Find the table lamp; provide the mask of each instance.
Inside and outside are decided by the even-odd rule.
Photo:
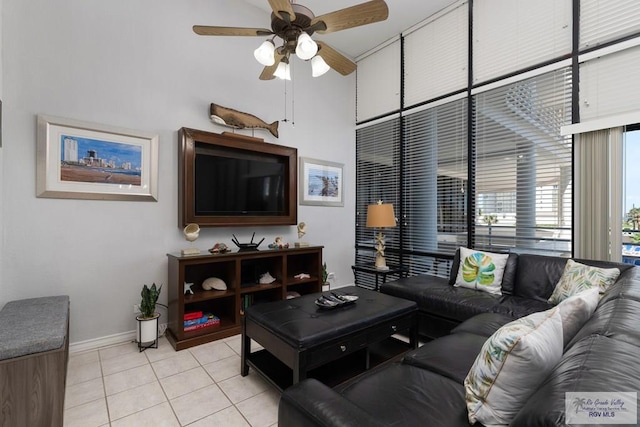
[[[371,228],[377,228],[381,229],[385,227],[396,227],[396,220],[393,207],[393,204],[385,204],[381,201],[378,201],[378,203],[373,205],[368,205],[366,227]],[[388,270],[384,256],[385,243],[382,231],[380,229],[376,237],[376,242],[375,246],[376,250],[376,256],[375,265],[377,269],[384,270]]]

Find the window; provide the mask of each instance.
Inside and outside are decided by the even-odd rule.
[[[631,35],[640,31],[640,3],[636,0],[580,0],[580,49],[592,48],[605,43]]]
[[[622,246],[622,258],[623,262],[640,265],[640,187],[637,182],[640,182],[640,169],[638,166],[640,162],[640,124],[635,124],[625,128],[623,136],[623,162],[624,166],[623,185],[623,204],[622,211],[623,215]]]
[[[404,136],[402,193],[403,197],[403,247],[409,256],[403,260],[405,265],[410,265],[413,271],[423,271],[431,269],[431,260],[422,257],[434,253],[454,253],[456,248],[467,244],[467,201],[468,194],[467,157],[467,99],[465,98],[417,112],[408,114],[404,119]]]
[[[568,0],[482,0],[473,3],[473,48],[474,82],[479,83],[520,71],[539,64],[568,56],[571,52],[572,2]]]
[[[475,247],[488,250],[510,250],[555,255],[570,255],[572,208],[571,191],[572,167],[572,137],[560,137],[560,126],[571,123],[571,90],[572,76],[569,67],[477,94],[473,97],[474,109],[473,138],[476,152]]]
[[[392,140],[393,164],[385,160],[386,169],[398,171],[397,179],[383,173],[374,174],[363,169],[381,162],[361,163],[372,148],[364,141],[364,128],[359,130],[358,155],[357,198],[370,198],[380,180],[393,181],[394,204],[403,203],[397,215],[402,216],[391,252],[416,274],[435,266],[440,259],[448,259],[454,247],[466,244],[479,249],[537,253],[545,255],[580,256],[592,241],[609,241],[606,253],[590,256],[595,259],[619,259],[621,220],[633,207],[640,209],[640,194],[637,201],[622,202],[622,126],[638,121],[640,78],[640,3],[636,0],[543,0],[536,2],[521,0],[487,0],[472,2],[459,0],[402,34],[397,47],[395,39],[385,54],[394,61],[401,52],[399,79],[404,98],[399,110],[382,109],[398,116]],[[638,171],[640,126],[626,127],[627,173]],[[366,103],[382,93],[394,93],[388,84],[381,89],[358,78],[358,104],[375,112],[377,107]],[[582,144],[606,127],[613,150],[606,157]],[[358,62],[359,73],[378,77],[381,68],[373,60]],[[597,199],[594,189],[606,179],[612,189],[605,204]],[[627,194],[633,192],[640,176],[627,177]],[[640,234],[640,217],[627,232]],[[606,163],[606,169],[589,163],[593,159]],[[593,217],[605,224],[595,230]],[[382,142],[374,149],[381,155]],[[358,232],[358,238],[374,235]],[[607,238],[585,239],[601,234]],[[365,203],[359,200],[359,212]],[[359,114],[357,120],[368,120]]]
[[[461,2],[450,6],[432,17],[421,27],[410,32],[404,33],[404,106],[409,107],[451,93],[457,92],[465,89],[467,85],[468,73],[468,2]],[[432,60],[437,57],[437,61]]]
[[[358,61],[357,76],[356,112],[358,121],[366,120],[398,110],[401,106],[400,74],[401,52],[400,41],[397,40],[376,51]]]
[[[381,123],[373,124],[356,130],[356,186],[357,190],[356,199],[356,262],[373,265],[375,257],[374,242],[374,229],[366,228],[366,220],[367,206],[381,200],[385,203],[393,203],[396,217],[399,215],[400,201],[399,183],[400,171],[400,121],[398,117]],[[383,229],[386,245],[385,257],[388,265],[399,264],[398,250],[400,246],[400,227]],[[358,277],[359,283],[373,285],[372,275],[362,275],[362,278]]]

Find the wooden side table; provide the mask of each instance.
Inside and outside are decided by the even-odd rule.
[[[408,273],[408,269],[404,266],[400,266],[388,265],[389,268],[387,270],[377,269],[374,265],[362,264],[356,264],[351,266],[354,274],[354,278],[355,284],[359,286],[356,273],[361,272],[375,275],[375,291],[379,291],[379,277],[382,276],[382,284],[386,283],[387,275],[398,275],[399,278],[406,277]]]

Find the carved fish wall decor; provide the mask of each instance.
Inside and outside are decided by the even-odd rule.
[[[254,115],[242,112],[211,103],[210,110],[210,114],[211,120],[218,124],[237,129],[257,129],[255,128],[268,130],[272,135],[278,138],[278,121],[268,124]]]

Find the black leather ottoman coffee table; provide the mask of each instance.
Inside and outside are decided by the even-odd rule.
[[[242,327],[241,374],[246,377],[250,366],[260,373],[281,390],[306,378],[309,371],[356,352],[365,352],[364,369],[369,369],[369,347],[386,339],[399,332],[408,330],[410,341],[408,348],[416,348],[418,343],[417,307],[415,302],[357,287],[351,286],[333,290],[339,294],[357,295],[359,299],[355,303],[331,309],[319,308],[314,301],[322,294],[309,294],[298,298],[254,305],[246,309]],[[286,365],[285,375],[289,375],[290,379],[284,383],[274,378],[275,365]],[[251,338],[265,349],[251,354]]]

